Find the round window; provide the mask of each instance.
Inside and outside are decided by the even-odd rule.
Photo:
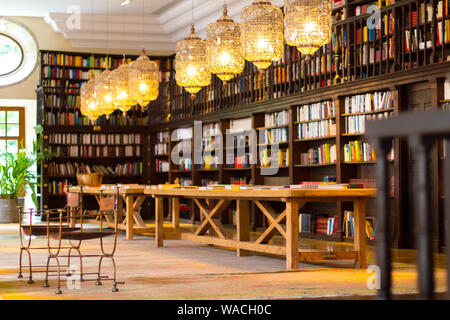
[[[0,76],[3,76],[13,72],[19,68],[23,60],[23,51],[18,42],[8,36],[4,35],[5,34],[0,34],[0,61],[2,62],[0,65]]]
[[[9,18],[2,17],[0,20],[0,87],[15,84],[29,77],[37,65],[38,47],[34,37],[30,31],[24,26],[21,23]]]

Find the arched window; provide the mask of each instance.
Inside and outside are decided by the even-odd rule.
[[[37,64],[38,49],[37,44],[33,36],[25,26],[8,18],[0,18],[0,86],[5,86],[17,83],[27,78],[33,71]]]

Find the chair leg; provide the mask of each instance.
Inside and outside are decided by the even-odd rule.
[[[98,275],[97,280],[95,284],[98,286],[101,286],[102,284],[100,280],[101,280],[101,269],[103,258],[106,256],[101,256],[99,260],[98,271]]]
[[[57,257],[55,257],[57,264],[58,269],[57,276],[57,288],[55,292],[55,294],[62,294],[61,288],[60,283],[61,285],[61,274],[59,258]]]
[[[72,249],[73,249],[75,248],[71,247],[68,252],[67,269],[66,276],[69,277],[73,274],[70,273],[71,267],[70,269],[71,265],[71,255]]]
[[[113,266],[113,285],[112,292],[117,292],[120,290],[117,288],[117,284],[118,284],[116,280],[116,266],[115,261],[113,256],[110,257],[110,258],[112,262]]]
[[[28,249],[27,251],[26,249],[27,255],[28,253],[29,267],[29,280],[26,282],[29,284],[33,284],[34,282],[32,276],[32,267],[31,254]]]
[[[48,288],[49,287],[48,278],[49,267],[51,256],[49,256],[47,261],[46,268],[46,275],[43,286],[44,288]]]
[[[22,271],[22,258],[24,249],[22,248],[20,248],[19,263],[19,268],[18,279],[22,279],[23,278]]]

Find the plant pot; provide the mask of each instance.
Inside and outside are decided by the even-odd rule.
[[[19,215],[17,207],[18,205],[18,200],[16,199],[6,199],[0,198],[0,224],[11,223],[18,223],[19,221]]]

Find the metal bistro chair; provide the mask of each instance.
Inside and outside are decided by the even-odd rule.
[[[63,209],[65,213],[64,218],[64,224],[58,225],[53,217],[59,213],[56,209],[48,210],[37,210],[31,209],[25,212],[22,207],[18,207],[19,217],[20,246],[19,265],[19,269],[18,278],[22,280],[24,269],[28,269],[29,275],[28,284],[34,284],[33,273],[40,273],[47,272],[47,270],[36,270],[36,268],[46,268],[46,266],[32,265],[31,251],[38,250],[48,250],[47,246],[35,245],[33,239],[46,237],[50,233],[57,232],[60,228],[66,232],[77,231],[79,228],[73,226],[69,218],[70,214],[80,211],[82,207],[79,194],[71,193],[67,193],[66,198],[66,205]],[[79,244],[73,244],[71,240],[69,244],[60,248],[69,251],[69,257],[72,250],[79,250]],[[28,257],[28,265],[24,265],[23,261],[25,252]],[[67,267],[70,265],[70,257],[67,264],[61,267]],[[41,220],[39,223],[37,220]]]
[[[69,219],[72,224],[76,226],[77,230],[64,230],[64,215],[67,211],[63,209],[59,211],[59,227],[57,231],[48,233],[48,250],[49,254],[47,262],[46,270],[50,269],[50,262],[53,258],[56,262],[57,271],[57,285],[56,294],[61,294],[61,271],[60,258],[68,258],[79,257],[80,261],[80,281],[95,281],[97,286],[102,285],[102,280],[106,281],[108,280],[113,281],[112,292],[118,292],[117,284],[124,284],[124,282],[117,282],[116,275],[116,266],[114,256],[117,246],[117,241],[118,221],[117,216],[119,196],[119,186],[116,193],[112,196],[103,196],[102,191],[100,192],[99,203],[99,210],[92,212],[85,212],[81,211],[70,215]],[[83,255],[80,250],[81,245],[83,241],[93,240],[98,238],[99,240],[101,254],[89,254]],[[78,255],[73,255],[69,253],[67,256],[61,254],[61,244],[63,240],[78,241]],[[97,272],[83,272],[82,263],[83,258],[95,258],[99,258],[98,268]],[[113,277],[105,276],[101,274],[103,259],[110,258],[113,266]],[[84,226],[87,219],[98,219],[100,222],[100,229],[89,229]],[[105,230],[103,227],[103,221],[108,216],[114,217],[114,226],[113,230]],[[111,251],[108,253],[105,249],[103,238],[113,236],[114,238]],[[44,282],[44,287],[49,287],[48,276],[48,271]],[[96,275],[96,278],[83,278],[87,275]],[[81,186],[80,197],[82,198],[83,192]],[[57,245],[52,244],[52,238]]]

